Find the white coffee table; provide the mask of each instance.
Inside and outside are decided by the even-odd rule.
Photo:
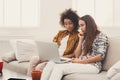
[[[7,69],[3,69],[3,74],[4,75],[0,76],[0,80],[8,80],[10,78],[23,78],[27,80],[32,80],[32,78],[26,75],[25,75],[15,72],[12,71]]]

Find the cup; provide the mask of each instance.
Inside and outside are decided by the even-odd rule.
[[[2,75],[2,74],[3,62],[0,62],[0,75]]]
[[[42,72],[38,70],[33,70],[31,74],[32,76],[32,80],[40,80],[41,76],[41,74]]]

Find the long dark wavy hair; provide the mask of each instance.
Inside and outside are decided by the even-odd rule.
[[[84,40],[85,38],[84,49],[83,47],[84,53],[83,55],[85,55],[89,53],[91,53],[92,49],[92,45],[94,40],[96,37],[100,32],[98,29],[96,24],[93,18],[89,15],[86,15],[82,17],[78,20],[82,20],[85,21],[86,27],[86,31],[85,36]]]

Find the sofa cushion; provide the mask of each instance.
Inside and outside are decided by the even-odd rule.
[[[14,60],[16,60],[15,53],[14,51],[9,51],[11,52],[7,52],[3,57],[2,55],[2,60],[7,62],[8,63]]]
[[[114,37],[116,38],[112,37],[109,37],[109,44],[108,53],[107,51],[106,57],[103,63],[103,70],[107,70],[119,60],[120,60],[120,47],[119,49],[120,43],[120,38]]]
[[[113,65],[108,71],[106,77],[110,80],[116,75],[119,73],[120,73],[120,61],[117,61],[119,62],[115,62],[117,63]]]
[[[16,60],[17,58],[18,62],[30,61],[31,57],[34,56],[38,55],[38,52],[36,44],[34,40],[24,39],[17,39],[15,40],[11,40],[12,45],[16,55]]]
[[[16,60],[8,63],[4,62],[4,68],[8,69],[12,71],[13,71],[24,74],[26,75],[27,73],[28,68],[29,64],[29,62],[26,62],[20,63]]]
[[[62,80],[105,80],[106,78],[105,79],[106,73],[106,71],[102,71],[101,73],[97,74],[81,74],[77,73],[75,74],[71,74],[64,76]]]
[[[120,80],[120,73],[118,73],[113,77],[112,78],[111,80]]]

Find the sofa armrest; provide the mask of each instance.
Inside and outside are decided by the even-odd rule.
[[[118,73],[114,76],[113,76],[111,80],[120,80],[120,72]]]

